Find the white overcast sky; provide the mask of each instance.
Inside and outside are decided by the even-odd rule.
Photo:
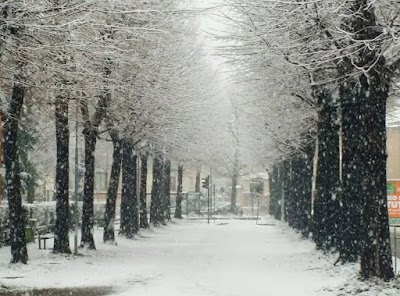
[[[223,23],[220,22],[218,15],[222,8],[216,8],[221,6],[224,0],[189,0],[192,4],[194,8],[201,9],[211,9],[209,10],[205,10],[203,14],[199,17],[200,23],[200,30],[204,37],[205,42],[206,50],[212,53],[218,45],[222,44],[216,40],[211,35],[220,33],[226,30],[226,28]],[[222,62],[219,58],[215,57],[210,58],[214,60],[213,63],[216,64],[221,64]]]

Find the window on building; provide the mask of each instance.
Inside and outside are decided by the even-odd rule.
[[[96,172],[95,177],[95,189],[98,190],[105,190],[106,188],[106,172]]]

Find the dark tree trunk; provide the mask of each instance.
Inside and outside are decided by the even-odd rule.
[[[296,204],[299,202],[298,197],[299,184],[298,183],[299,165],[299,161],[298,157],[294,157],[294,158],[287,161],[287,168],[290,172],[290,178],[285,180],[285,184],[287,184],[285,192],[285,208],[286,206],[285,218],[288,223],[289,227],[295,227],[295,218],[297,213]]]
[[[26,246],[23,214],[20,187],[21,189],[21,183],[19,166],[17,140],[18,124],[25,94],[25,89],[16,77],[16,80],[13,85],[11,101],[3,128],[4,133],[3,136],[3,154],[6,173],[6,182],[9,211],[9,220],[10,234],[11,254],[12,256],[11,263],[21,263],[26,264],[28,260],[28,255]]]
[[[106,242],[115,243],[115,236],[114,227],[116,207],[116,203],[118,192],[118,188],[120,176],[121,168],[122,155],[121,150],[121,142],[117,134],[112,134],[111,136],[113,143],[113,159],[107,195],[106,207],[104,219],[105,219],[105,224],[103,237],[103,241]]]
[[[99,127],[106,114],[106,110],[108,107],[111,97],[111,95],[107,89],[100,98],[95,112],[90,119],[88,104],[87,106],[87,101],[83,100],[81,102],[81,111],[85,126],[83,132],[85,143],[85,164],[84,187],[83,201],[82,222],[82,233],[81,246],[94,250],[96,249],[93,234],[94,214],[93,210],[94,206],[95,159],[95,152],[98,134],[99,132]],[[104,75],[108,77],[110,73],[109,67],[105,67],[105,71]]]
[[[85,128],[84,132],[85,146],[85,163],[84,186],[83,202],[82,217],[82,231],[81,246],[90,249],[94,250],[96,249],[94,240],[93,236],[94,216],[94,188],[95,166],[95,151],[97,139],[97,129],[87,129]]]
[[[230,210],[233,214],[237,213],[236,206],[237,189],[237,185],[239,174],[239,151],[237,147],[236,147],[234,155],[234,159],[233,170],[232,181],[231,200],[231,205]],[[238,143],[237,139],[236,142],[237,143]],[[237,138],[235,137],[234,137],[235,139]]]
[[[357,261],[361,253],[364,237],[364,230],[362,220],[362,213],[364,206],[364,194],[362,172],[364,168],[362,157],[364,142],[364,113],[362,106],[366,104],[361,97],[352,95],[350,88],[349,81],[346,86],[341,86],[342,114],[342,140],[343,144],[342,157],[343,195],[342,199],[341,222],[340,233],[341,231],[340,258],[342,262],[353,262]]]
[[[363,212],[363,219],[367,234],[364,248],[361,259],[361,275],[366,278],[376,276],[387,280],[394,277],[391,252],[387,200],[386,173],[386,163],[387,159],[386,148],[386,101],[389,95],[389,78],[384,73],[385,60],[381,56],[376,63],[374,69],[370,71],[368,77],[361,76],[360,81],[362,88],[362,95],[365,96],[367,104],[365,109],[368,112],[365,119],[366,141],[366,150],[364,162],[369,167],[364,171],[364,184],[365,208]]]
[[[183,172],[183,167],[184,166],[180,165],[178,167],[178,181],[177,189],[176,206],[175,213],[174,217],[178,219],[182,219],[182,199],[183,201],[182,190]]]
[[[125,141],[127,140],[122,140],[121,142],[122,154],[122,179],[121,183],[122,183],[121,193],[120,216],[120,227],[119,234],[126,235],[126,231],[128,220],[128,210],[129,204],[128,206],[129,200],[128,202],[129,194],[129,186],[128,188],[129,180],[129,174],[127,174],[127,168],[126,170],[127,162],[127,151]]]
[[[362,158],[364,141],[364,109],[365,103],[362,97],[356,95],[357,84],[352,72],[354,66],[349,58],[343,57],[340,63],[337,63],[338,72],[342,79],[339,86],[339,92],[341,108],[342,112],[341,116],[342,130],[342,185],[340,225],[339,229],[340,235],[339,246],[340,256],[338,260],[344,263],[357,261],[362,251],[363,242],[365,237],[362,219],[362,213],[364,206],[364,196],[362,172],[364,166]],[[341,28],[349,32],[359,30],[353,27],[352,18],[345,18]]]
[[[200,188],[201,174],[201,170],[200,165],[197,169],[195,183],[195,192],[200,193]]]
[[[162,188],[163,170],[162,156],[160,154],[156,154],[153,159],[153,183],[151,195],[150,219],[150,222],[155,226],[159,226],[160,223],[165,225],[164,217],[162,213],[162,202],[163,192]]]
[[[126,170],[127,163],[126,158],[127,160],[127,150],[125,144],[125,140],[121,140],[122,156],[122,183],[121,194],[120,215],[120,227],[119,234],[126,235],[126,230],[128,219],[128,212],[127,210],[129,206],[129,200],[128,202],[129,194],[129,186],[128,188],[129,180],[129,174],[126,173],[127,169]]]
[[[35,191],[35,187],[34,185],[30,185],[28,186],[27,187],[27,202],[29,203],[33,203],[34,201]],[[28,182],[32,182],[30,179]]]
[[[170,196],[170,189],[171,169],[171,162],[170,160],[166,160],[164,164],[164,169],[163,173],[164,179],[163,185],[164,183],[164,193],[165,199],[164,197],[165,203],[165,210],[164,208],[165,214],[165,219],[168,221],[172,220],[171,219],[170,207],[171,203]]]
[[[71,253],[69,242],[69,137],[68,114],[68,99],[58,96],[55,102],[56,137],[57,147],[56,185],[56,213],[55,236],[53,253]]]
[[[121,233],[125,235],[128,238],[132,238],[137,233],[138,229],[138,206],[137,202],[136,179],[136,172],[137,156],[132,144],[127,140],[123,140],[122,159],[122,186],[121,219]]]
[[[270,192],[271,190],[270,199],[270,214],[274,216],[274,218],[280,220],[282,211],[281,208],[282,189],[281,172],[280,174],[281,169],[281,165],[276,163],[273,167],[272,172],[270,175]]]
[[[343,161],[344,195],[344,211],[350,216],[356,213],[358,221],[362,217],[361,227],[357,228],[359,232],[353,234],[350,228],[359,225],[350,224],[346,232],[347,242],[343,249],[347,247],[349,242],[357,243],[362,254],[361,263],[361,275],[366,278],[376,276],[386,279],[394,278],[390,250],[386,188],[386,128],[385,124],[386,112],[386,101],[388,96],[390,79],[386,66],[386,62],[379,50],[382,45],[370,46],[364,43],[379,38],[381,33],[375,28],[378,26],[373,5],[366,0],[354,0],[349,10],[350,18],[346,18],[342,27],[353,36],[349,45],[354,47],[357,55],[351,60],[356,63],[357,69],[352,63],[346,62],[358,75],[358,80],[354,79],[353,85],[342,85],[343,115],[343,138],[344,144]],[[356,200],[360,203],[349,209],[346,199]],[[353,178],[352,173],[357,175],[357,179],[350,183],[349,179]],[[357,162],[352,163],[350,157],[352,152]],[[365,71],[360,71],[361,67]]]
[[[339,135],[340,131],[338,121],[338,116],[337,107],[330,94],[326,91],[321,91],[318,95],[319,114],[318,131],[318,160],[316,182],[316,198],[314,202],[313,231],[313,238],[316,243],[317,248],[325,251],[336,250],[339,244],[340,230],[340,174]]]
[[[148,155],[144,155],[141,159],[141,169],[140,190],[140,225],[138,225],[142,228],[148,228],[149,226],[148,220],[147,217],[147,181],[148,159]]]
[[[230,211],[231,213],[235,213],[236,211],[236,202],[237,190],[237,186],[238,176],[236,172],[234,172],[232,176],[231,182],[232,186],[231,191],[231,202]]]
[[[362,215],[365,203],[364,188],[363,171],[368,169],[366,163],[364,163],[363,156],[366,150],[366,132],[365,127],[366,103],[365,97],[358,92],[359,87],[358,83],[352,74],[353,67],[349,61],[338,68],[339,72],[344,76],[344,80],[341,84],[339,90],[342,107],[342,141],[343,145],[342,156],[342,167],[343,185],[341,227],[340,259],[343,263],[348,262],[353,262],[359,259],[366,242],[366,228],[363,222]],[[359,6],[367,3],[363,0],[356,0],[353,4],[352,11],[354,14],[354,18],[346,19],[343,25],[344,29],[350,32],[365,32],[365,28],[362,28],[362,19],[367,20],[367,18],[360,17],[358,13],[365,10]]]
[[[313,166],[314,146],[310,145],[309,147],[306,147],[306,150],[302,157],[302,161],[300,177],[300,202],[298,208],[298,216],[299,216],[297,225],[303,236],[304,237],[308,237],[310,232],[311,220],[312,198],[312,188]]]
[[[131,183],[129,185],[129,194],[127,214],[128,218],[128,222],[126,226],[126,234],[127,238],[132,238],[139,230],[139,210],[138,206],[137,185],[137,154],[133,147],[133,145],[129,143],[129,148],[128,146],[130,156],[128,172],[131,175],[129,179]]]
[[[273,167],[273,170],[268,172],[269,191],[269,200],[268,198],[269,205],[268,210],[269,215],[273,216],[274,214],[275,209],[276,205],[275,203],[276,199],[275,194],[275,184],[273,178],[274,178],[274,174],[273,171],[275,167],[275,164]]]
[[[292,199],[291,201],[292,194],[290,185],[292,176],[291,171],[291,161],[289,160],[284,160],[282,164],[281,170],[280,174],[281,174],[280,178],[281,182],[281,188],[282,190],[281,195],[284,197],[282,202],[281,203],[281,210],[284,215],[284,217],[280,219],[289,222],[291,218],[290,216],[292,207]]]

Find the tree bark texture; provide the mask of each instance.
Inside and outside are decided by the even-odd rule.
[[[362,221],[362,213],[364,206],[364,194],[362,172],[365,168],[362,157],[365,142],[364,139],[364,112],[363,107],[365,103],[363,99],[352,95],[347,86],[342,87],[341,91],[342,109],[342,135],[343,149],[342,153],[343,193],[341,214],[341,233],[342,233],[340,249],[340,257],[343,262],[355,262],[360,257],[364,239],[364,227]]]
[[[313,238],[316,243],[317,248],[326,251],[338,249],[340,238],[340,196],[341,192],[340,185],[340,171],[339,136],[340,130],[338,122],[338,115],[337,106],[333,100],[332,96],[326,91],[321,91],[318,95],[319,114],[318,129],[318,160],[316,182],[316,197],[314,203],[313,230]]]
[[[141,161],[141,169],[140,190],[140,228],[148,228],[149,226],[147,215],[147,182],[148,160],[148,156],[147,154],[142,156]]]
[[[178,219],[182,219],[182,205],[183,195],[182,191],[183,171],[183,167],[184,166],[180,165],[178,167],[178,180],[177,189],[176,206],[175,213],[174,217]]]
[[[237,190],[237,186],[238,176],[236,172],[234,172],[231,179],[231,202],[230,211],[231,213],[235,213],[236,211],[236,204]]]
[[[270,187],[270,214],[274,216],[276,220],[277,219],[280,220],[282,211],[281,208],[282,205],[281,202],[282,195],[281,164],[275,164],[272,169],[272,171],[269,177]]]
[[[18,156],[17,138],[18,128],[18,122],[23,104],[25,93],[25,89],[16,76],[12,90],[12,95],[8,112],[3,128],[3,151],[4,163],[6,171],[6,182],[9,211],[10,240],[11,248],[11,263],[21,263],[26,264],[28,260],[28,255],[26,246],[23,211],[22,207],[21,192],[20,193],[21,183]]]
[[[151,195],[150,219],[150,222],[155,226],[159,226],[160,223],[165,225],[164,217],[162,212],[163,208],[162,209],[163,192],[162,188],[163,176],[163,165],[162,158],[161,154],[155,154],[153,158],[153,183]]]
[[[299,163],[298,172],[296,177],[298,184],[298,194],[297,207],[295,228],[299,230],[302,233],[303,237],[308,237],[310,232],[311,218],[311,212],[312,204],[311,200],[312,196],[312,187],[313,165],[314,148],[312,144],[311,146],[305,148],[306,151],[303,152],[299,158]]]
[[[56,218],[55,231],[54,246],[53,253],[71,253],[69,242],[69,220],[70,216],[69,209],[69,137],[68,114],[68,98],[57,96],[55,103],[56,136],[57,150],[56,181]]]
[[[234,158],[233,171],[231,183],[232,184],[231,197],[231,207],[230,209],[231,213],[235,214],[237,211],[236,209],[237,185],[239,174],[239,151],[237,147],[236,147],[234,155]],[[236,140],[236,143],[238,143],[238,140]]]
[[[365,206],[363,213],[363,219],[366,230],[366,241],[361,259],[361,275],[366,278],[376,276],[387,280],[394,277],[392,262],[387,204],[386,169],[387,154],[386,149],[386,101],[389,95],[389,78],[384,73],[383,66],[385,62],[381,56],[376,64],[374,70],[370,72],[368,76],[361,76],[360,80],[362,87],[362,92],[366,99],[366,109],[368,112],[365,119],[366,143],[367,152],[365,155],[364,163],[368,165],[368,169],[363,171]]]
[[[197,169],[196,173],[195,184],[195,192],[200,193],[200,189],[201,173],[201,168],[200,165]]]
[[[132,238],[137,232],[139,228],[138,225],[138,205],[137,201],[136,180],[136,176],[137,154],[132,145],[126,138],[123,142],[122,155],[122,187],[121,210],[121,233],[125,235],[128,238]]]
[[[163,173],[164,179],[163,183],[164,185],[164,203],[165,205],[164,210],[165,216],[165,220],[170,221],[171,219],[170,207],[171,203],[170,189],[171,183],[170,185],[171,175],[171,162],[170,160],[166,160],[164,164],[164,169]]]
[[[94,218],[94,189],[95,167],[95,151],[97,140],[97,136],[98,134],[97,129],[84,129],[85,151],[85,163],[84,186],[83,202],[82,217],[82,231],[81,246],[90,249],[94,250],[96,249],[94,240],[93,236]]]
[[[118,189],[120,177],[122,156],[121,149],[121,141],[116,134],[112,135],[113,147],[113,159],[110,176],[109,185],[107,192],[107,197],[105,214],[104,218],[105,220],[105,224],[103,237],[103,241],[106,242],[115,243],[115,236],[114,227],[116,208],[116,202],[118,193]]]
[[[282,162],[281,173],[281,188],[282,190],[281,195],[284,196],[283,205],[280,206],[283,207],[282,213],[284,213],[284,215],[283,220],[288,222],[289,223],[292,205],[292,201],[291,199],[292,195],[290,191],[291,190],[290,186],[292,177],[291,160],[287,159]]]
[[[382,42],[379,38],[381,33],[376,29],[378,25],[373,5],[367,0],[353,0],[349,12],[350,17],[344,21],[343,28],[352,37],[348,43],[355,48],[357,56],[352,59],[357,65],[352,65],[355,74],[353,80],[354,87],[346,86],[345,96],[342,90],[343,112],[343,127],[344,157],[346,153],[346,163],[343,168],[343,176],[345,181],[343,202],[348,198],[354,202],[356,198],[362,206],[357,205],[354,212],[352,208],[344,208],[348,216],[356,214],[361,217],[361,227],[358,228],[361,234],[357,233],[351,238],[351,229],[345,232],[352,242],[360,246],[361,262],[361,275],[365,278],[376,276],[387,280],[394,277],[389,239],[389,233],[386,186],[386,130],[385,122],[386,114],[386,102],[388,97],[391,72],[387,67],[386,62],[381,52],[377,52],[382,46]],[[352,169],[350,167],[351,161],[349,156],[352,152],[360,164],[355,163]],[[353,189],[351,192],[349,180],[353,172],[359,178],[352,183]],[[376,44],[366,45],[373,40],[378,40]],[[355,166],[359,172],[355,172]],[[354,148],[353,152],[349,147]]]

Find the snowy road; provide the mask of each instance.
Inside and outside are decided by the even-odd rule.
[[[197,223],[176,225],[149,241],[141,241],[132,251],[132,257],[136,254],[140,255],[138,259],[132,259],[131,265],[152,267],[154,275],[150,275],[146,281],[131,287],[121,295],[172,295],[176,296],[185,295],[216,295],[221,296],[264,295],[294,295],[298,296],[323,295],[322,287],[338,284],[343,279],[337,278],[337,274],[329,270],[323,271],[326,267],[332,268],[332,263],[318,258],[319,254],[315,252],[313,243],[301,240],[297,234],[289,235],[276,227],[266,226],[257,226],[254,221],[231,221],[226,225],[210,225]]]
[[[342,267],[333,267],[334,256],[328,258],[315,251],[314,243],[302,240],[298,234],[279,223],[275,226],[257,226],[254,221],[245,221],[229,220],[224,225],[212,224],[208,225],[202,221],[176,222],[160,229],[144,231],[139,239],[129,240],[119,237],[117,247],[101,243],[101,230],[96,231],[97,251],[86,251],[82,257],[57,256],[48,251],[38,250],[37,245],[29,244],[30,261],[28,265],[10,266],[6,263],[9,259],[9,248],[0,248],[0,285],[7,287],[45,288],[84,287],[107,287],[115,289],[113,295],[186,296],[242,296],[246,295],[257,296],[288,296],[337,295],[324,289],[341,284],[349,273]],[[276,223],[272,220],[267,223]]]

